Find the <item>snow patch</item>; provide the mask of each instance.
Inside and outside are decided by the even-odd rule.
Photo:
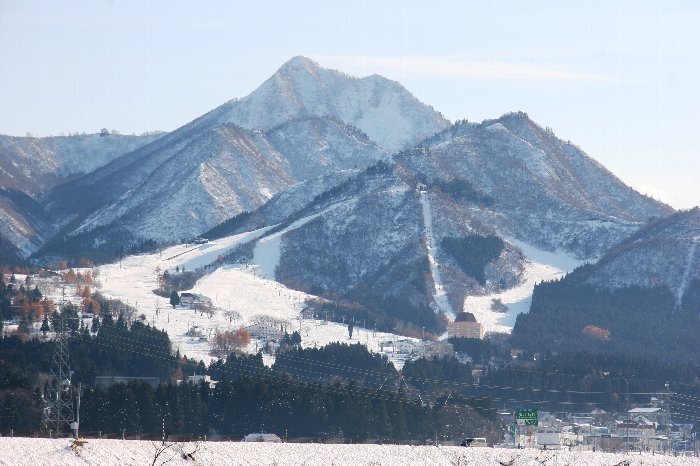
[[[519,247],[528,259],[524,280],[520,285],[501,292],[482,296],[469,296],[465,298],[464,309],[474,314],[477,321],[482,323],[485,332],[511,332],[518,314],[529,312],[534,286],[541,281],[547,281],[559,278],[584,263],[561,251],[553,252],[545,251],[536,247],[514,239],[507,239],[507,241]],[[493,299],[499,299],[509,308],[506,313],[495,312],[491,308]]]

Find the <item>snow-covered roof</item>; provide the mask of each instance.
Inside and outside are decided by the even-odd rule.
[[[245,442],[281,442],[281,438],[275,434],[267,433],[253,433],[245,436],[243,440]]]
[[[639,408],[634,408],[629,410],[628,412],[631,413],[654,413],[658,412],[662,409],[658,407],[637,407]]]
[[[458,313],[455,319],[455,322],[473,322],[473,323],[477,322],[475,317],[473,313],[464,311]]]

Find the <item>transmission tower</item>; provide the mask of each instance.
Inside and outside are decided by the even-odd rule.
[[[71,374],[69,363],[69,353],[66,343],[66,326],[62,315],[57,323],[60,328],[55,329],[55,348],[49,377],[44,395],[44,416],[43,420],[45,428],[59,434],[73,428],[74,417],[73,406],[73,388],[71,382]]]

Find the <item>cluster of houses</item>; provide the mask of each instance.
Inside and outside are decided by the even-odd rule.
[[[605,451],[670,452],[694,451],[697,434],[693,430],[693,425],[673,423],[657,398],[652,397],[651,403],[647,406],[633,408],[624,413],[614,414],[598,409],[585,413],[562,413],[538,412],[538,422],[536,426],[519,426],[508,431],[504,438],[505,443],[517,447],[562,448],[570,448]],[[514,424],[513,413],[501,412],[501,419],[508,425]]]
[[[455,352],[452,344],[447,341],[420,341],[415,339],[401,338],[396,339],[381,341],[380,344],[381,351],[390,351],[404,355],[408,358],[455,356],[460,357]],[[483,339],[484,333],[482,324],[476,321],[475,316],[469,312],[459,312],[453,322],[449,322],[448,327],[448,338],[470,338]]]

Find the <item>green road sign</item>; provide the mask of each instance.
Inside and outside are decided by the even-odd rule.
[[[514,438],[516,434],[516,426],[514,425],[510,425],[509,428],[509,434],[511,438]]]
[[[538,413],[536,409],[527,409],[519,408],[515,410],[515,415],[516,423],[519,425],[538,426]]]

